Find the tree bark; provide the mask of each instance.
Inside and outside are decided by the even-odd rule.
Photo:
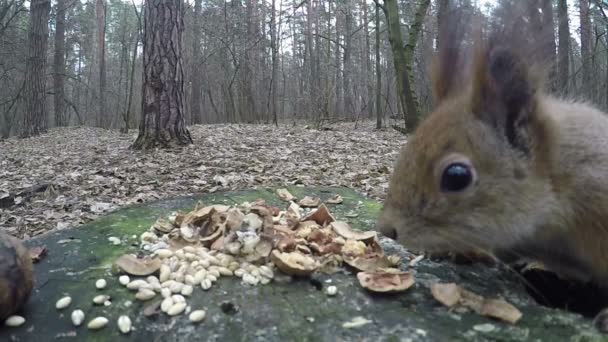
[[[557,62],[556,53],[555,32],[554,21],[553,0],[542,0],[542,25],[543,27],[542,42],[544,46],[544,54],[549,63],[548,81],[549,89],[554,93],[557,89]]]
[[[35,136],[46,132],[48,128],[48,120],[46,108],[46,54],[48,38],[48,24],[50,8],[50,0],[32,0],[30,4],[30,15],[28,31],[28,58],[26,62],[25,87],[26,94],[24,124],[23,129],[22,136],[25,137]]]
[[[406,50],[403,44],[399,18],[399,12],[397,0],[385,0],[384,4],[385,8],[385,13],[388,24],[388,29],[389,41],[393,55],[393,60],[397,81],[397,90],[404,117],[406,132],[412,132],[415,128],[418,122],[419,116],[419,112],[416,98],[410,80],[408,73],[408,59]]]
[[[107,81],[105,63],[105,35],[106,21],[105,17],[106,7],[105,0],[96,0],[95,11],[96,11],[97,27],[97,45],[99,73],[99,103],[97,119],[97,123],[99,127],[108,127],[109,117],[106,107],[106,85]]]
[[[589,0],[579,0],[580,19],[581,41],[582,76],[582,80],[581,93],[589,95],[587,96],[590,100],[592,98],[591,94],[593,89],[592,79],[591,54],[592,46],[591,27],[591,23],[589,11]]]
[[[414,103],[416,116],[417,120],[420,115],[420,107],[415,88],[415,84],[416,84],[413,72],[413,65],[414,55],[426,13],[430,4],[430,0],[422,0],[419,5],[415,14],[414,21],[409,30],[407,43],[405,47],[405,57],[407,76],[409,80],[411,96]]]
[[[57,0],[56,9],[55,47],[54,54],[54,72],[53,76],[54,88],[54,101],[55,123],[56,126],[62,127],[67,125],[64,100],[65,96],[64,90],[65,68],[65,28],[66,6],[66,0]]]
[[[132,146],[136,149],[148,149],[158,147],[170,147],[178,145],[185,145],[193,143],[191,136],[185,125],[184,110],[184,90],[182,58],[183,10],[183,0],[147,0],[144,7],[143,70],[142,101],[142,119],[140,123],[139,136]]]
[[[376,44],[375,48],[376,68],[376,122],[376,128],[378,129],[382,128],[382,118],[381,95],[381,73],[380,50],[380,43],[381,45],[380,36],[380,6],[376,3],[375,14],[375,32]]]
[[[190,104],[192,123],[199,124],[203,122],[203,117],[201,107],[202,78],[200,72],[200,65],[202,58],[201,43],[200,45],[201,35],[201,26],[202,0],[195,0],[194,5],[193,40],[193,56],[192,67],[190,75],[191,79],[191,91]]]
[[[559,38],[558,57],[558,91],[565,95],[568,93],[569,65],[570,35],[569,30],[568,11],[567,0],[558,0],[558,34]]]
[[[276,0],[272,0],[271,17],[271,60],[272,68],[270,85],[271,89],[271,100],[270,102],[272,119],[275,126],[278,126],[277,108],[277,90],[278,74],[277,41],[276,9]]]

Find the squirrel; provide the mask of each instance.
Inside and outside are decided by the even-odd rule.
[[[33,287],[34,280],[33,267],[33,263],[27,249],[19,239],[5,233],[0,232],[0,321],[4,320],[10,316],[21,310],[30,297]]]
[[[608,115],[589,103],[569,100],[552,95],[544,90],[546,77],[537,64],[528,59],[513,34],[495,33],[484,39],[480,29],[474,40],[472,61],[468,68],[462,68],[462,52],[454,38],[460,30],[446,22],[441,30],[443,36],[430,69],[435,107],[417,126],[400,152],[391,175],[386,196],[375,229],[413,251],[436,253],[476,254],[480,251],[507,260],[513,256],[525,261],[540,261],[548,270],[566,279],[595,284],[608,290]]]

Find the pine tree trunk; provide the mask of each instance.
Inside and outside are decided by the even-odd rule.
[[[50,8],[50,0],[32,0],[30,4],[30,15],[28,31],[28,58],[26,62],[25,81],[25,90],[26,94],[24,123],[22,137],[28,137],[38,135],[47,131],[48,127],[48,121],[46,107],[46,54],[48,38],[48,24]]]
[[[107,113],[106,104],[106,85],[107,81],[106,79],[105,56],[105,34],[106,18],[105,20],[106,5],[104,0],[97,0],[95,5],[97,24],[97,46],[99,73],[99,103],[97,117],[97,126],[107,128],[110,121],[109,113]]]
[[[276,20],[276,0],[272,0],[271,15],[271,60],[272,68],[270,85],[271,89],[271,101],[270,101],[272,121],[278,127],[277,106],[277,94],[278,72],[278,60],[277,55],[278,51],[277,46],[277,29],[278,31]]]
[[[193,38],[193,54],[192,69],[190,74],[191,80],[191,93],[190,104],[192,123],[199,124],[203,122],[203,118],[201,104],[202,79],[200,73],[200,65],[202,58],[202,54],[200,41],[201,37],[201,24],[202,0],[195,0],[194,7]]]
[[[581,42],[582,75],[582,80],[581,93],[586,95],[587,99],[592,99],[593,82],[591,60],[592,40],[591,23],[589,11],[589,0],[579,0],[580,18]]]
[[[558,53],[558,91],[564,94],[568,94],[569,64],[569,56],[570,44],[569,40],[570,38],[568,16],[568,8],[566,0],[558,0],[558,20],[559,24],[558,29],[559,42]]]
[[[145,0],[144,16],[142,108],[142,118],[140,124],[139,136],[133,145],[133,149],[146,149],[191,144],[192,139],[185,125],[184,112],[184,94],[182,57],[183,5],[182,0]]]
[[[547,58],[550,64],[548,76],[548,84],[551,91],[557,91],[557,62],[556,53],[555,32],[554,21],[553,0],[542,0],[542,20],[543,32],[542,39],[544,46],[545,53],[544,51],[545,58]]]
[[[67,124],[64,99],[65,99],[64,87],[65,71],[65,30],[66,0],[57,0],[56,9],[55,47],[54,54],[54,73],[53,77],[54,85],[54,101],[55,125],[60,127],[68,125]]]
[[[378,129],[382,128],[382,118],[381,95],[382,90],[381,85],[381,74],[380,51],[380,43],[381,45],[380,36],[380,16],[379,14],[380,10],[380,6],[376,3],[375,16],[375,31],[376,45],[375,49],[376,63],[376,122],[376,128]]]

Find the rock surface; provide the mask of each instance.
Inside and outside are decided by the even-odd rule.
[[[481,264],[461,265],[424,259],[412,269],[417,283],[404,293],[388,295],[377,295],[360,288],[354,273],[347,272],[304,279],[281,278],[268,285],[252,287],[241,284],[239,278],[222,278],[207,292],[197,288],[189,302],[193,309],[206,309],[206,318],[200,323],[191,323],[184,314],[171,318],[165,315],[144,316],[142,310],[160,297],[144,302],[136,301],[131,293],[119,284],[117,275],[112,274],[111,263],[119,255],[136,249],[138,235],[149,228],[156,219],[178,209],[190,210],[199,199],[206,204],[233,204],[264,198],[268,202],[284,207],[272,189],[251,191],[208,194],[195,198],[181,198],[122,209],[79,228],[58,231],[27,241],[28,247],[45,245],[48,249],[48,256],[35,265],[35,286],[30,300],[20,314],[26,318],[25,324],[15,328],[0,326],[0,341],[38,341],[61,340],[96,341],[136,340],[165,341],[356,341],[590,341],[601,340],[592,328],[590,320],[576,314],[539,306],[526,292],[516,275],[499,268]],[[436,281],[454,282],[480,294],[492,297],[501,296],[521,310],[524,317],[513,325],[470,313],[452,312],[438,303],[430,294],[429,285]],[[292,187],[288,190],[299,198],[309,195],[327,199],[338,193],[345,199],[342,204],[328,206],[335,218],[349,222],[355,228],[370,229],[382,205],[345,188],[310,188]],[[128,315],[135,329],[128,335],[121,335],[116,324],[119,315]],[[110,321],[106,327],[96,331],[87,330],[86,323],[96,316],[106,316]],[[404,260],[409,256],[406,250],[386,239],[380,239],[386,253],[399,253]],[[82,309],[87,317],[79,328],[72,325],[69,314],[76,309]],[[92,305],[92,297],[102,293],[111,295],[110,306]],[[73,301],[66,309],[57,310],[54,303],[65,295],[70,295]],[[338,294],[329,298],[323,290],[330,285],[338,286]],[[354,328],[344,324],[358,318],[364,318],[366,323]],[[105,278],[108,284],[104,290],[95,289],[95,280]],[[107,239],[111,236],[119,237],[123,243],[115,246]],[[127,300],[134,302],[129,306],[124,306]],[[409,269],[406,262],[401,268]]]

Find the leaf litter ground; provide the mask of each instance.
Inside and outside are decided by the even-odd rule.
[[[48,134],[28,139],[10,139],[0,142],[0,229],[24,240],[51,230],[78,226],[126,205],[206,192],[248,189],[270,186],[275,187],[297,184],[305,186],[346,186],[377,200],[382,200],[386,193],[389,175],[405,137],[392,130],[374,130],[372,122],[364,122],[355,127],[352,123],[331,125],[332,130],[307,129],[301,126],[281,125],[277,128],[271,125],[198,125],[189,127],[195,143],[182,149],[142,152],[128,149],[138,133],[132,130],[127,134],[102,129],[79,127],[52,129]]]

